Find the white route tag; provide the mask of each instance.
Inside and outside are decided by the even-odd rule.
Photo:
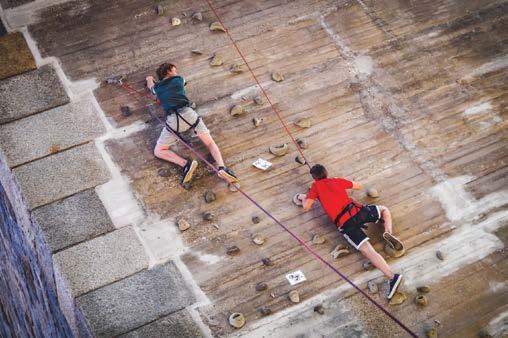
[[[264,171],[268,169],[272,166],[272,163],[261,158],[258,158],[254,163],[253,161],[253,166]]]
[[[298,270],[297,270],[286,275],[286,278],[292,286],[300,283],[307,280],[306,279],[306,278],[302,271]]]

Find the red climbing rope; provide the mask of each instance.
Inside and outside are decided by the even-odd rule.
[[[293,237],[298,242],[311,254],[337,274],[365,297],[408,333],[413,337],[417,338],[417,335],[413,332],[391,313],[378,303],[346,276],[322,257],[287,227],[248,194],[238,187],[235,188],[246,198]],[[215,166],[206,160],[205,156],[196,150],[189,144],[177,133],[172,130],[167,123],[158,116],[154,108],[153,104],[148,104],[147,108],[148,108],[150,115],[154,118],[169,131],[174,134],[185,147],[194,154],[207,165],[216,173],[220,172]],[[141,93],[137,90],[128,85],[121,82],[118,83],[125,89],[140,96],[145,96],[151,99],[153,98],[145,93]],[[144,104],[143,100],[140,98],[137,100]],[[229,183],[227,180],[221,177],[225,182]]]

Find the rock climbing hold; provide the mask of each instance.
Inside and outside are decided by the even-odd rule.
[[[49,151],[50,151],[51,154],[55,154],[59,152],[61,149],[59,145],[57,144],[52,144]]]
[[[161,177],[169,177],[171,174],[171,172],[169,168],[162,168],[158,169],[158,175]]]
[[[386,231],[383,235],[384,240],[385,238],[386,243],[384,247],[384,251],[390,256],[395,258],[400,257],[405,254],[405,248],[403,244],[398,238],[387,232]]]
[[[223,26],[220,22],[212,22],[209,27],[210,31],[217,31],[226,32],[225,28]]]
[[[362,268],[366,271],[368,271],[373,269],[373,266],[371,262],[369,261],[364,261],[362,264]]]
[[[366,192],[369,197],[373,198],[377,198],[379,197],[379,193],[378,193],[377,189],[370,187],[371,188],[367,188]]]
[[[378,292],[379,291],[378,286],[378,284],[374,281],[376,280],[369,280],[367,284],[369,291],[369,292],[374,294]]]
[[[204,193],[204,198],[206,203],[210,203],[216,200],[216,196],[214,192],[209,190]]]
[[[258,235],[254,235],[252,238],[253,243],[255,243],[257,245],[263,245],[265,243],[266,239],[261,235],[257,234]]]
[[[325,312],[323,305],[319,304],[314,307],[314,312],[316,312],[321,315],[323,315]]]
[[[294,204],[301,207],[302,205],[303,207],[303,202],[299,197],[303,194],[298,193],[294,195],[292,200]]]
[[[235,245],[230,245],[226,247],[226,252],[228,255],[232,255],[236,254],[241,250]]]
[[[430,291],[430,287],[426,286],[419,286],[421,287],[417,287],[417,291],[423,293],[429,293]]]
[[[436,253],[436,257],[442,261],[444,261],[444,257],[443,253],[439,250],[437,250]]]
[[[257,127],[263,122],[263,118],[253,118],[252,121],[254,126]]]
[[[217,218],[215,214],[211,212],[204,212],[203,215],[202,214],[204,220],[209,221],[215,221]]]
[[[223,58],[222,57],[219,53],[215,53],[210,62],[210,66],[221,66],[224,62]]]
[[[438,337],[437,330],[436,328],[432,328],[426,331],[426,337],[429,338],[436,338]]]
[[[395,292],[395,293],[388,303],[391,305],[399,305],[403,303],[407,298],[405,294],[401,292]]]
[[[311,124],[311,122],[310,118],[307,117],[301,118],[294,124],[301,128],[310,128]]]
[[[179,218],[181,219],[178,219],[177,223],[180,231],[184,231],[190,228],[191,226],[187,220],[183,218]]]
[[[256,291],[262,291],[267,290],[268,286],[267,283],[263,282],[258,282],[260,283],[257,283],[255,287]]]
[[[345,256],[349,254],[350,252],[344,245],[340,244],[336,246],[331,253],[331,256],[334,258],[332,259],[337,259]]]
[[[284,78],[283,74],[279,72],[275,72],[274,74],[273,72],[271,76],[274,81],[279,82],[280,82],[284,80]]]
[[[239,105],[235,105],[231,108],[230,112],[231,116],[237,116],[243,114],[245,112],[243,106]]]
[[[260,221],[260,217],[256,215],[254,216],[252,216],[251,220],[254,224],[258,224]]]
[[[422,295],[419,295],[415,297],[415,303],[423,307],[428,305],[428,301],[426,296]]]
[[[263,265],[268,266],[272,266],[273,264],[273,263],[270,258],[266,257],[267,258],[262,258],[262,261]]]
[[[297,138],[296,141],[300,148],[303,149],[307,149],[308,147],[308,141],[307,143],[306,139],[302,138]]]
[[[243,72],[244,71],[243,64],[241,63],[236,63],[232,65],[230,71],[233,73],[238,74]]]
[[[298,155],[295,157],[295,161],[298,163],[303,165],[306,164],[306,160],[305,159],[302,155]]]
[[[289,149],[288,144],[284,143],[285,144],[271,146],[269,147],[269,151],[276,156],[280,157],[283,156],[288,153]]]
[[[265,103],[265,100],[263,96],[259,95],[254,98],[254,102],[258,105],[261,105]]]
[[[272,310],[269,308],[265,307],[261,307],[260,309],[259,307],[259,311],[263,316],[267,316],[271,314],[272,314]]]
[[[175,17],[174,16],[171,20],[172,27],[173,26],[177,26],[181,24],[181,20],[179,18]]]
[[[192,15],[192,19],[199,21],[202,21],[203,19],[202,13],[201,12],[197,12],[193,14]]]
[[[246,321],[244,315],[241,313],[232,313],[229,318],[229,321],[230,325],[238,329],[244,326]]]
[[[324,244],[326,242],[326,238],[324,236],[317,234],[315,234],[312,238],[312,243],[316,245]]]
[[[127,117],[131,115],[132,114],[131,110],[129,106],[121,106],[120,111],[121,109],[121,113],[123,117]]]
[[[202,55],[203,53],[202,51],[198,50],[191,50],[191,53],[197,55]]]
[[[289,292],[289,297],[290,301],[294,303],[298,303],[300,302],[300,298],[299,294],[297,290],[293,290]]]
[[[157,5],[156,9],[157,15],[162,16],[164,13],[164,7],[160,5]]]

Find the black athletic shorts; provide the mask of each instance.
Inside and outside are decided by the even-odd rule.
[[[378,206],[374,205],[364,205],[360,211],[348,220],[345,223],[339,230],[343,235],[346,240],[358,250],[363,243],[370,239],[368,238],[363,229],[366,222],[367,223],[378,223],[381,219],[381,214]]]

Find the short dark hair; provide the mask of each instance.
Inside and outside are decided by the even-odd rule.
[[[315,164],[310,170],[310,173],[315,180],[319,180],[322,179],[327,178],[327,174],[328,174],[326,169],[323,165],[319,164]]]
[[[174,64],[168,63],[164,63],[160,65],[156,71],[156,73],[160,81],[163,80],[167,73],[167,72],[176,67]]]

